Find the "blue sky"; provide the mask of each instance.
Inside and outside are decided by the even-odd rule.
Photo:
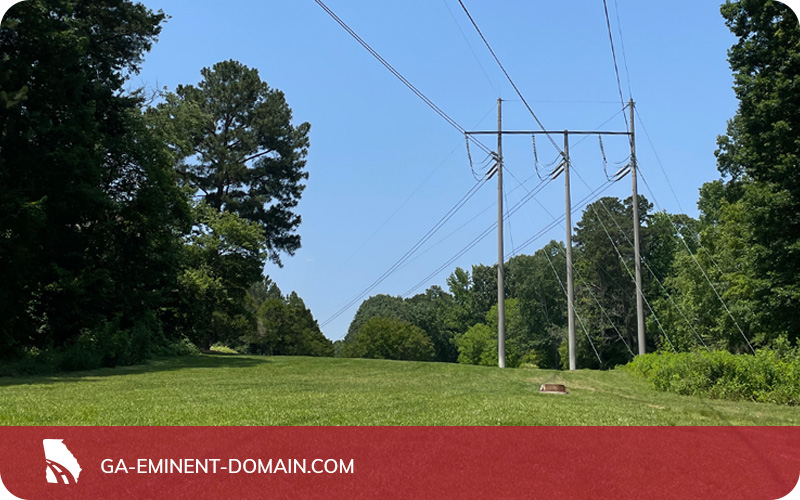
[[[283,269],[270,265],[264,270],[284,292],[297,291],[331,340],[343,337],[360,301],[333,321],[327,321],[403,256],[474,184],[462,135],[423,103],[350,37],[312,0],[281,2],[144,0],[146,6],[172,16],[131,86],[167,87],[198,82],[201,68],[231,58],[258,69],[267,84],[284,91],[297,123],[308,121],[312,126],[307,168],[310,176],[300,204],[302,247],[293,257],[285,256]],[[640,181],[640,191],[661,209],[695,215],[698,190],[703,183],[718,178],[713,154],[718,136],[737,109],[725,53],[735,40],[723,23],[717,1],[608,1],[625,99],[633,97],[642,120],[636,122],[639,166],[652,192]],[[604,130],[625,130],[601,0],[577,1],[464,0],[468,9],[535,113],[548,129],[594,129],[611,117]],[[496,100],[503,98],[504,129],[531,130],[538,128],[470,24],[456,0],[402,1],[329,0],[325,3],[411,82],[466,130],[497,128]],[[497,263],[496,236],[494,232],[419,288],[412,287],[451,258],[496,220],[496,184],[492,179],[404,265],[368,294],[422,293],[429,285],[443,285],[454,267]],[[564,185],[561,177],[547,185],[505,224],[507,254],[564,213]],[[538,183],[530,136],[505,137],[507,203],[513,205]],[[572,197],[576,203],[605,181],[597,137],[570,138],[574,163]],[[610,169],[628,156],[626,138],[604,139]],[[530,254],[552,239],[564,240],[562,222],[521,251]],[[539,136],[536,150],[542,164],[552,162],[557,152],[545,137]],[[622,197],[630,196],[629,176],[602,193]],[[482,142],[494,150],[497,138],[487,136]],[[471,150],[476,164],[485,155],[476,148]],[[654,144],[663,171],[645,133],[645,129]]]

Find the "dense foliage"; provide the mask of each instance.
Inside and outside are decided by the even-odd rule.
[[[240,346],[243,351],[257,354],[280,355],[333,356],[333,343],[322,334],[317,322],[300,297],[294,292],[286,296],[282,295],[277,285],[267,278],[252,285],[248,293],[249,308],[255,313],[255,326],[239,338],[229,339],[230,344]]]
[[[14,5],[5,16],[0,30],[0,272],[0,358],[18,360],[31,369],[73,369],[140,361],[152,354],[185,351],[185,339],[207,348],[217,341],[238,342],[257,327],[254,314],[247,307],[247,288],[260,279],[267,259],[280,264],[279,252],[293,253],[299,246],[299,217],[291,212],[302,192],[309,125],[291,126],[291,112],[281,92],[268,87],[253,70],[231,60],[204,70],[200,87],[182,86],[154,109],[146,109],[142,91],[127,91],[125,85],[159,35],[166,15],[129,0],[71,2],[64,0],[31,0]]]
[[[584,368],[607,368],[630,361],[636,348],[635,286],[630,278],[633,268],[631,201],[607,197],[588,206],[577,226],[574,251],[577,350],[579,365]],[[435,287],[408,299],[383,295],[374,296],[363,302],[355,315],[344,341],[345,345],[357,341],[361,324],[375,317],[403,320],[419,327],[428,335],[435,347],[435,360],[486,365],[497,365],[497,266],[474,265],[470,271],[458,268],[447,278],[448,291]],[[506,366],[532,365],[544,368],[561,368],[566,362],[566,339],[567,317],[564,287],[565,280],[566,252],[563,243],[552,241],[532,255],[517,255],[505,264],[506,288]],[[691,218],[660,213],[650,214],[651,204],[640,195],[643,257],[655,274],[671,269],[678,247],[674,243],[676,225],[669,222],[674,219],[687,224]],[[645,279],[645,292],[654,300],[664,294],[653,279]],[[661,331],[651,324],[649,349],[662,345]],[[346,356],[349,352],[345,347],[341,354]]]
[[[156,142],[141,121],[141,97],[121,91],[127,76],[136,71],[144,53],[157,38],[164,15],[126,1],[78,2],[35,0],[15,5],[5,17],[0,32],[0,180],[0,276],[0,355],[5,357],[52,348],[66,350],[78,343],[94,352],[93,357],[107,364],[136,361],[146,355],[148,345],[161,337],[160,309],[170,301],[169,291],[175,287],[180,246],[175,236],[187,227],[188,213],[185,200],[180,194],[163,145]]]
[[[354,341],[345,345],[343,353],[345,357],[353,357],[375,359],[385,359],[415,361],[429,361],[433,359],[433,346],[429,338],[424,331],[409,322],[385,317],[373,317],[362,324]]]
[[[725,351],[702,351],[678,353],[653,353],[639,356],[629,365],[630,369],[644,376],[658,389],[685,395],[705,396],[720,399],[741,400],[796,405],[800,405],[800,352],[796,349],[758,349],[754,355],[738,355]]]

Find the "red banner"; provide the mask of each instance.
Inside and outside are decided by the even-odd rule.
[[[244,427],[2,427],[0,435],[0,499],[121,499],[378,498],[383,499],[404,498],[691,499],[778,499],[790,493],[800,478],[800,427]]]

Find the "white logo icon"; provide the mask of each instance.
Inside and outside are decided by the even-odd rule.
[[[64,444],[62,439],[44,439],[43,444],[45,453],[46,465],[46,479],[48,483],[69,484],[73,484],[77,483],[81,470],[82,470],[74,456]]]

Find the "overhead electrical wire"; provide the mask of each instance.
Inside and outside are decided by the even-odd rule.
[[[635,283],[636,279],[633,273],[628,266],[618,247],[611,236],[609,231],[602,219],[594,207],[592,207],[599,222],[617,255],[619,260],[628,274],[630,279]],[[677,352],[676,348],[667,334],[662,325],[649,301],[645,295],[643,290],[638,290],[641,295],[644,302],[647,306],[660,330],[674,351]],[[614,219],[609,212],[608,211],[610,219]],[[607,210],[604,203],[600,204]]]
[[[607,180],[600,186],[591,192],[573,206],[570,213],[574,213],[585,205],[591,197],[604,191],[616,181],[611,181]],[[512,251],[517,253],[531,244],[537,239],[543,235],[545,231],[540,231],[516,247]],[[562,214],[553,224],[553,225],[546,228],[548,230],[555,226],[555,223],[561,223],[566,217]]]
[[[493,203],[485,208],[463,223],[451,232],[436,242],[429,246],[424,250],[418,253],[411,259],[404,264],[404,268],[410,262],[424,255],[472,223],[482,215],[492,208],[496,207],[496,203]],[[511,189],[508,193],[511,194],[521,187],[524,188],[524,184],[531,180],[534,176],[530,177],[524,181],[520,182],[513,173],[513,172],[506,167],[506,172],[508,173],[517,181],[518,185]],[[547,208],[535,197],[531,198],[542,208],[547,211]],[[553,179],[544,178],[540,178],[540,181],[549,181]],[[538,185],[533,188],[538,189]]]
[[[488,74],[477,55],[458,22],[456,18],[446,0],[442,0],[442,2],[445,6],[453,21],[465,42],[481,70],[487,81],[495,92],[499,95],[499,89],[491,79]]]
[[[365,49],[419,98],[443,119],[460,133],[466,136],[469,144],[469,140],[493,159],[496,155],[493,151],[474,137],[466,134],[466,130],[408,80],[351,28],[331,9],[321,0],[315,0],[318,5]],[[325,326],[337,318],[387,278],[427,241],[469,200],[490,177],[493,172],[489,171],[481,178],[477,182],[448,213],[444,216],[405,254],[368,287],[352,299],[343,307],[322,323],[321,326]]]
[[[409,81],[342,20],[321,0],[315,0],[318,5],[389,71],[442,118],[466,137],[467,146],[470,140],[479,148],[496,160],[496,155],[486,146],[472,136],[424,94]],[[362,298],[384,280],[401,265],[439,230],[493,174],[495,170],[490,170],[441,220],[419,241],[413,247],[370,286],[322,324],[324,326],[332,321]],[[543,124],[536,115],[490,45],[466,7],[462,0],[458,0],[465,13],[511,85],[541,129],[546,130]],[[620,98],[623,107],[625,106],[608,13],[607,2],[603,0],[606,19]],[[441,268],[449,264],[475,245],[497,226],[496,222],[477,237],[453,259],[435,271],[434,275],[439,273]],[[508,219],[519,207],[533,197],[533,193],[505,214],[504,219]],[[512,249],[512,254],[528,245],[534,239],[530,239],[521,245]],[[561,149],[551,136],[547,134],[548,139],[560,153]],[[428,276],[422,282],[426,282],[433,276]],[[625,116],[626,126],[628,123]],[[470,162],[472,167],[471,155]]]
[[[752,344],[727,305],[719,292],[698,260],[694,253],[693,253],[675,224],[671,217],[668,217],[673,226],[678,239],[682,242],[688,253],[702,274],[717,298],[738,331],[745,341],[751,352],[755,355],[755,350]],[[655,201],[655,196],[642,175],[644,182]],[[722,271],[717,264],[717,269],[721,274]],[[706,252],[708,251],[703,247]]]
[[[466,6],[462,0],[457,0],[478,34],[512,87],[540,128],[545,132],[546,129],[541,121],[535,113],[517,86],[493,49],[473,18]],[[562,150],[549,133],[546,135],[557,151],[562,152]]]
[[[573,313],[586,337],[594,353],[598,360],[601,369],[602,369],[603,363],[602,359],[597,350],[580,315],[573,308]],[[548,253],[544,252],[545,255],[550,267],[554,274],[565,296],[567,296],[568,292],[556,270]]]
[[[706,347],[705,342],[693,326],[682,310],[675,301],[672,296],[656,274],[649,265],[648,261],[645,259],[641,259],[642,263],[656,281],[662,290],[682,317],[703,346]],[[608,215],[610,220],[612,220],[627,244],[633,246],[633,244],[625,232],[620,226],[616,219],[612,215],[605,204],[601,200],[601,205]],[[598,217],[598,219],[605,230],[605,226],[601,218]],[[648,189],[654,197],[653,193],[642,176]],[[641,177],[641,171],[639,170],[640,175]]]
[[[625,70],[625,76],[626,82],[628,89],[628,95],[631,96],[633,95],[631,88],[630,77],[630,73],[628,67],[626,54],[624,40],[622,32],[621,23],[619,15],[619,8],[617,0],[614,0],[615,12],[620,43],[622,51],[622,55],[623,63]]]
[[[596,209],[593,208],[596,216],[619,258],[628,273],[630,278],[635,282],[635,277],[628,267],[603,221],[601,217],[597,214]],[[648,308],[653,315],[655,321],[664,336],[672,348],[676,350],[673,344],[664,330],[653,309],[646,297],[643,290],[638,290]],[[577,170],[574,170],[574,172],[587,188],[590,188],[590,186]],[[600,204],[613,220],[610,212],[602,199],[598,199]],[[615,177],[615,180],[620,180],[624,176]]]
[[[543,124],[532,109],[530,105],[512,79],[486,38],[483,34],[472,16],[462,0],[458,0],[462,8],[489,51],[515,91],[520,98],[527,109],[542,130],[546,130]],[[594,352],[602,367],[602,361],[583,323],[579,316],[579,321],[583,330],[587,337]],[[536,175],[541,179],[543,178],[539,175],[538,162],[538,155],[536,151],[535,139],[532,135],[532,141],[535,155]],[[564,157],[564,152],[551,136],[548,132],[546,135],[551,143],[560,154]],[[514,247],[512,243],[511,255],[513,256],[517,251],[522,249],[537,238],[529,239],[529,240],[519,247]],[[620,93],[623,109],[625,108],[624,99],[622,99],[621,86],[620,87]],[[551,179],[559,174],[555,171],[550,174]],[[626,342],[622,339],[626,346],[630,350]],[[563,290],[563,283],[559,281]],[[613,40],[612,42],[612,52],[613,50]],[[615,69],[616,67],[616,57],[615,59]],[[618,81],[619,83],[619,76],[617,76]],[[612,182],[608,182],[609,186]],[[508,215],[510,218],[510,210]],[[554,267],[553,270],[555,272]],[[565,288],[564,291],[566,293]]]
[[[351,28],[333,11],[321,0],[314,1],[333,19],[365,49],[410,90],[450,125],[464,135],[467,131],[408,80],[376,51]],[[470,140],[478,147],[488,154],[494,154],[488,147],[472,136],[470,136]]]
[[[321,324],[321,326],[325,326],[337,318],[364,297],[393,273],[406,261],[440,229],[449,220],[450,220],[488,180],[488,176],[474,184],[468,191],[446,214],[439,219],[436,224],[401,257],[370,285],[350,300],[349,302]]]
[[[415,290],[427,283],[442,271],[449,266],[475,246],[497,228],[498,223],[496,220],[458,252],[435,270],[416,284],[405,293],[403,297],[411,296]],[[549,180],[541,182],[531,191],[512,207],[508,209],[507,213],[504,215],[503,220],[509,217],[517,211],[529,201],[549,183]]]
[[[607,29],[611,50],[614,68],[620,100],[620,102],[623,108],[625,107],[625,99],[623,95],[622,87],[614,42],[608,9],[607,0],[603,0],[603,4]],[[624,116],[626,125],[626,130],[630,130],[630,125],[628,122],[627,116]]]
[[[755,354],[755,350],[747,336],[735,318],[720,294],[696,257],[689,247],[674,221],[672,217],[668,217],[672,225],[677,238],[681,241],[689,254],[705,278],[711,288],[751,351]],[[674,190],[658,153],[637,109],[634,108],[635,114],[639,119],[640,125],[644,131],[657,162],[678,205],[681,210],[680,203]],[[702,244],[700,240],[699,235],[695,235],[699,246],[707,255],[712,263],[721,274],[723,272],[710,253]],[[658,202],[654,193],[640,169],[638,169],[640,175],[654,202],[659,206]]]
[[[633,108],[638,119],[639,124],[644,132],[651,149],[653,152],[657,163],[659,167],[676,202],[679,209],[684,212],[680,202],[669,178],[659,155],[655,148],[655,147],[647,128],[639,112],[638,108]]]
[[[597,305],[600,310],[625,346],[633,358],[635,355],[630,346],[612,320],[606,309],[602,305],[597,297],[592,290],[592,288],[588,282],[583,277],[577,267],[573,263],[573,270],[584,285],[586,289]]]
[[[635,281],[634,277],[621,255],[619,251],[601,217],[595,212],[597,217],[607,236],[623,264],[631,279]],[[642,296],[645,303],[653,315],[654,319],[665,337],[673,349],[674,351],[675,349],[674,345],[665,332],[653,308],[645,296],[644,292],[641,291]],[[611,214],[608,208],[602,200],[603,199],[598,200],[600,204],[609,216],[610,219],[614,221],[623,236],[630,245],[631,243],[627,237]],[[728,312],[731,318],[734,322],[747,343],[751,350],[753,349],[749,341],[744,333],[741,329],[736,321],[730,313],[723,301],[723,306]],[[577,176],[588,189],[589,185],[580,173],[576,170],[575,172]],[[695,329],[690,324],[690,327],[703,345],[705,346],[705,343]],[[644,259],[642,261],[657,281],[663,286],[648,265]],[[706,276],[706,278],[719,299],[722,301],[720,296],[709,279]],[[652,190],[650,190],[648,185],[648,189],[654,197]],[[637,168],[637,171],[641,174],[641,170]],[[701,270],[705,276],[705,272],[701,269]],[[619,177],[617,180],[621,179],[623,177]],[[684,240],[684,245],[686,245]],[[688,244],[687,249],[688,251]]]
[[[619,330],[613,322],[606,310],[605,310],[587,282],[581,275],[577,267],[573,263],[572,267],[573,271],[577,274],[580,281],[585,285],[587,290],[594,300],[608,321],[630,353],[634,356],[633,352]],[[562,219],[557,219],[538,199],[534,198],[534,199],[540,206],[554,221],[558,222]],[[563,292],[567,293],[562,281],[558,273],[555,273],[558,279]],[[549,262],[551,257],[545,252],[544,252]],[[555,270],[551,261],[549,266]],[[515,176],[511,176],[519,183]],[[525,188],[520,182],[519,186]]]

